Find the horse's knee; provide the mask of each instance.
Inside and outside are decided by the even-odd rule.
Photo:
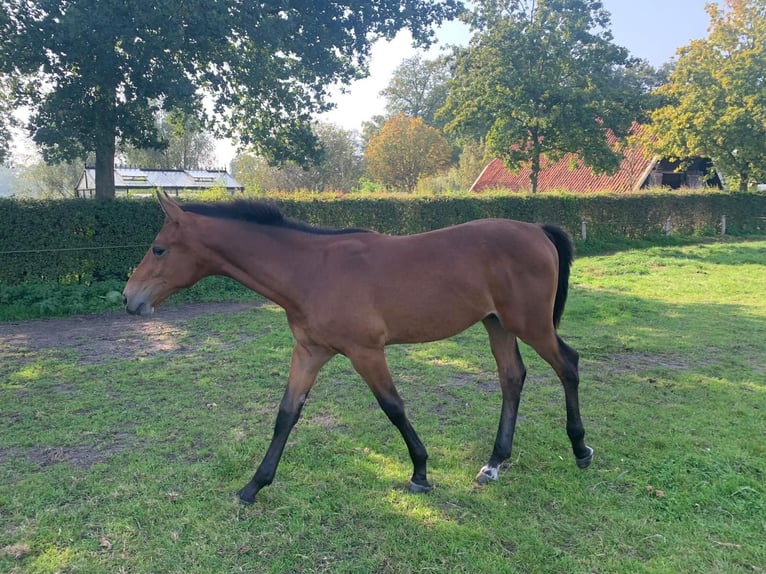
[[[405,413],[403,401],[397,398],[381,397],[378,400],[379,405],[391,422],[398,426],[405,420]]]
[[[565,366],[561,374],[561,379],[564,385],[570,389],[577,390],[579,386],[579,373],[576,367]]]
[[[275,436],[279,436],[290,431],[297,421],[300,410],[291,409],[283,407],[280,407],[275,421],[274,432]]]
[[[519,388],[523,387],[527,374],[526,368],[522,365],[520,368],[516,367],[508,367],[500,369],[500,381],[501,385],[507,385],[511,388]]]

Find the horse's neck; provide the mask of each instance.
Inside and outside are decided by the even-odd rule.
[[[295,231],[254,225],[249,228],[246,234],[241,233],[242,227],[228,226],[226,230],[214,238],[212,247],[220,259],[217,274],[228,276],[254,291],[273,301],[288,310],[294,309],[301,298],[301,282],[295,280],[296,271],[306,268],[316,257],[315,248],[310,235]]]

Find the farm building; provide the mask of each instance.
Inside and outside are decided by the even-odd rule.
[[[707,186],[721,188],[721,180],[713,169],[712,160],[705,158],[694,158],[685,170],[676,171],[681,162],[650,156],[642,145],[632,144],[625,148],[624,157],[617,171],[613,175],[596,174],[573,154],[567,154],[557,162],[547,162],[544,158],[538,177],[538,192],[565,190],[578,193],[590,193],[602,191],[625,193],[651,187],[665,187],[676,189],[681,187],[698,188]],[[510,172],[499,158],[495,158],[487,164],[470,189],[471,193],[494,189],[505,189],[513,191],[526,191],[530,189],[530,168],[524,168],[515,173]],[[618,144],[617,139],[610,134],[609,141],[614,147]]]
[[[114,171],[115,193],[120,194],[147,194],[156,189],[163,190],[169,194],[177,195],[182,191],[199,191],[216,187],[225,188],[229,193],[244,192],[244,187],[238,182],[225,170],[200,169],[196,170],[175,170],[145,169],[129,167],[117,167]],[[95,192],[95,168],[86,167],[78,180],[75,190],[77,197],[92,197]]]

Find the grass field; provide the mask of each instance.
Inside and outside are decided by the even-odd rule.
[[[564,428],[563,392],[551,369],[526,348],[521,349],[529,370],[511,462],[495,484],[479,487],[472,480],[491,452],[501,404],[492,361],[481,325],[442,343],[390,348],[389,360],[412,422],[428,448],[434,492],[412,496],[405,491],[411,468],[404,444],[345,358],[334,359],[324,370],[290,439],[274,484],[261,492],[254,506],[240,506],[233,493],[251,477],[268,444],[288,369],[291,340],[282,311],[271,304],[232,314],[211,314],[178,323],[170,337],[136,357],[127,346],[90,354],[87,333],[79,346],[35,351],[33,342],[0,340],[0,571],[13,573],[98,572],[154,573],[303,572],[363,573],[496,572],[766,572],[766,240],[733,240],[695,245],[653,248],[580,258],[575,263],[569,302],[559,333],[581,353],[581,405],[589,444],[595,448],[594,462],[585,472],[575,467]]]

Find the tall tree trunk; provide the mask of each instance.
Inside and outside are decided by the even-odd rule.
[[[113,135],[110,137],[105,137],[99,138],[95,151],[96,189],[95,195],[96,199],[114,199],[115,195],[114,176],[115,138]]]
[[[739,173],[739,187],[738,192],[748,192],[748,184],[749,176],[748,172],[744,171]]]
[[[532,161],[531,174],[530,173],[531,189],[531,193],[536,193],[538,185],[539,165],[539,156],[535,156]]]
[[[531,186],[531,192],[536,194],[538,186],[538,181],[540,169],[541,157],[541,147],[538,135],[534,132],[533,137],[533,151],[531,159],[531,172],[530,176]]]

